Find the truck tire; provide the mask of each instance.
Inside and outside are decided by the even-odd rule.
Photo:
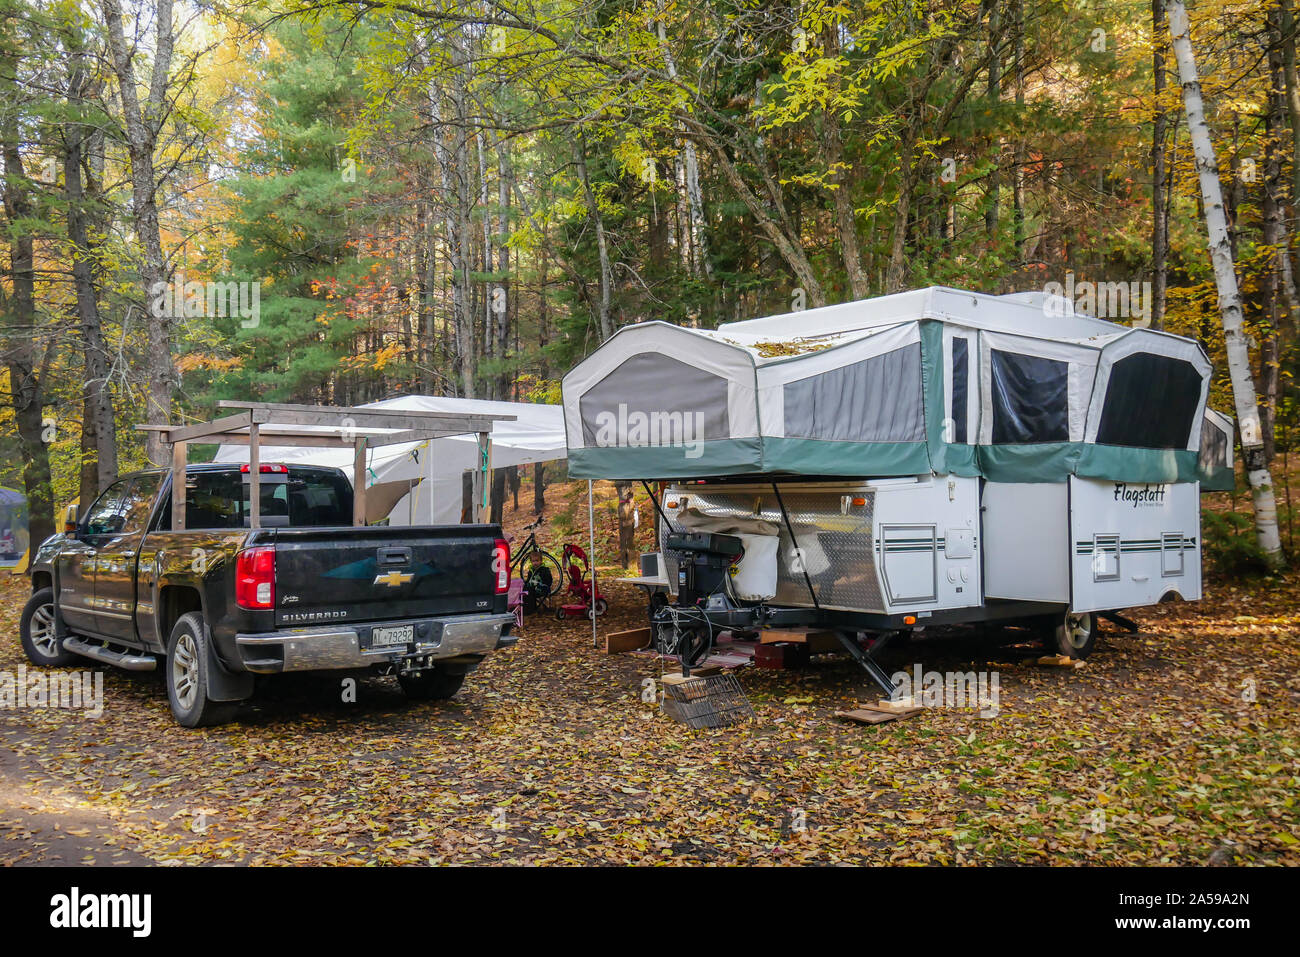
[[[438,667],[410,674],[402,674],[398,676],[399,683],[408,698],[415,701],[442,700],[450,699],[460,690],[465,677],[465,673],[450,673]]]
[[[55,630],[55,610],[53,588],[47,587],[34,592],[25,605],[20,618],[20,639],[25,654],[33,664],[43,667],[62,667],[76,662],[81,656],[64,650]]]
[[[192,611],[180,617],[173,628],[168,642],[165,675],[169,701],[174,718],[182,727],[195,728],[222,723],[230,719],[235,709],[233,705],[212,701],[207,694],[207,679],[209,639],[202,615]]]
[[[1095,616],[1091,613],[1067,613],[1047,634],[1047,642],[1048,650],[1064,656],[1079,660],[1087,658],[1094,648],[1097,635],[1097,625]]]

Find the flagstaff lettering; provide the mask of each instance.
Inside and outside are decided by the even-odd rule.
[[[1134,486],[1121,482],[1116,482],[1114,486],[1114,500],[1131,504],[1133,508],[1144,507],[1159,507],[1165,504],[1169,486],[1146,484],[1140,487]]]
[[[142,938],[150,936],[152,900],[150,894],[83,894],[74,885],[68,894],[56,894],[51,899],[50,927],[61,929],[96,928],[128,928],[134,937]]]
[[[601,447],[684,447],[686,458],[700,458],[703,453],[703,414],[691,411],[630,411],[625,403],[619,403],[617,413],[607,410],[596,415],[596,444]]]

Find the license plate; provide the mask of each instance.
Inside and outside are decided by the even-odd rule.
[[[406,625],[391,627],[376,627],[371,630],[371,647],[377,647],[408,644],[414,641],[414,625]]]

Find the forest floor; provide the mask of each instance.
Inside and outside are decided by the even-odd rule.
[[[1108,631],[1082,668],[1040,667],[1033,646],[991,647],[948,633],[899,644],[885,654],[885,669],[997,672],[1000,708],[993,718],[971,709],[927,709],[915,717],[875,727],[845,723],[833,715],[879,697],[863,672],[844,656],[818,656],[802,671],[740,670],[740,679],[758,717],[751,724],[692,732],[642,701],[643,680],[661,675],[656,659],[593,650],[589,622],[530,617],[518,645],[490,657],[451,702],[408,704],[393,678],[361,680],[355,704],[343,702],[338,679],[285,676],[223,727],[188,731],[173,724],[160,674],[134,675],[103,668],[103,714],[44,708],[0,709],[0,864],[113,863],[765,863],[1111,864],[1300,863],[1300,643],[1300,582],[1294,577],[1248,585],[1211,585],[1205,601],[1136,610],[1140,634]],[[17,635],[26,579],[0,578],[0,673],[15,675],[24,662]],[[637,592],[610,583],[611,613],[599,623],[602,632],[640,625],[644,614]],[[505,525],[516,532],[531,516],[509,510]]]

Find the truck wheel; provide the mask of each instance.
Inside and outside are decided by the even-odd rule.
[[[1096,622],[1092,613],[1067,613],[1048,634],[1047,649],[1061,655],[1080,660],[1088,657],[1095,645],[1096,637]]]
[[[27,657],[33,664],[44,667],[62,667],[77,661],[79,656],[64,650],[56,634],[54,597],[52,588],[47,587],[32,593],[22,612],[20,622],[20,638],[23,649]]]
[[[465,677],[464,673],[450,673],[438,667],[414,673],[400,674],[398,678],[400,685],[409,699],[419,701],[451,699],[460,689]]]
[[[209,640],[201,613],[191,612],[180,617],[170,634],[165,670],[165,677],[171,710],[177,723],[185,727],[192,728],[214,725],[229,720],[235,710],[231,705],[212,701],[207,695],[207,673]]]

